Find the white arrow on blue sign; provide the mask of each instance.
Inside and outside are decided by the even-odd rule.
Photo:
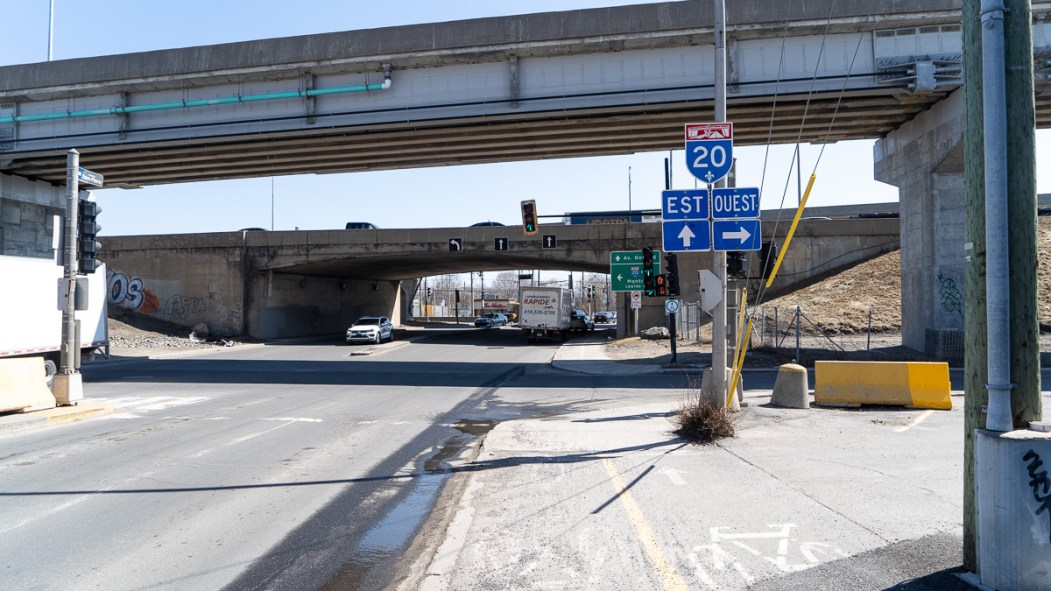
[[[761,230],[760,219],[739,219],[737,220],[712,220],[712,228],[714,251],[749,251],[761,249]]]
[[[664,252],[706,251],[711,249],[711,237],[709,221],[705,220],[674,220],[662,222],[663,237]]]
[[[688,169],[696,178],[710,185],[726,176],[732,168],[733,162],[733,123],[724,123],[694,124],[685,124],[685,151]]]
[[[727,188],[723,189],[713,189],[711,203],[713,219],[758,218],[760,214],[760,201],[758,188]]]

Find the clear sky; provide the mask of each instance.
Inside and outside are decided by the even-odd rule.
[[[659,209],[665,152],[621,156],[328,175],[306,175],[149,187],[137,190],[107,190],[96,192],[104,211],[100,218],[104,235],[225,231],[248,227],[272,227],[276,230],[341,228],[346,221],[368,221],[384,228],[461,226],[487,220],[518,224],[520,200],[536,199],[540,215],[579,211],[623,209],[632,208]],[[647,0],[529,0],[467,0],[449,1],[389,0],[377,3],[340,0],[314,0],[300,4],[270,0],[184,0],[173,4],[128,0],[55,0],[53,60],[326,32],[525,13],[643,3]],[[811,206],[897,201],[897,189],[872,179],[872,140],[828,145],[817,169],[818,179],[809,202]],[[47,61],[49,0],[0,0],[5,29],[0,38],[0,65]],[[793,146],[774,146],[767,161],[764,148],[736,148],[740,186],[758,186],[766,163],[763,209],[796,204],[796,180],[790,175]],[[681,150],[673,152],[674,188],[694,187]],[[802,146],[803,179],[813,171],[820,146]],[[1038,163],[1051,157],[1051,133],[1038,131]],[[1051,175],[1044,175],[1037,189],[1051,194]]]

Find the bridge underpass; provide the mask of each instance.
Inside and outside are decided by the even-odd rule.
[[[0,205],[4,222],[0,253],[41,253],[49,248],[48,216],[60,209],[66,149],[81,150],[83,166],[104,173],[109,187],[130,187],[199,180],[414,167],[624,153],[681,148],[683,122],[711,120],[714,75],[710,3],[700,0],[418,25],[4,67],[0,69]],[[963,211],[957,190],[962,178],[943,157],[961,143],[962,109],[958,108],[960,40],[958,3],[951,0],[920,0],[886,13],[886,3],[874,1],[796,6],[770,0],[753,0],[728,6],[729,111],[739,145],[879,137],[880,178],[901,188],[903,218],[924,220],[902,229],[903,251],[911,272],[903,274],[905,345],[923,349],[925,331],[963,328],[956,317],[938,309],[936,278],[962,276],[962,262],[946,253],[958,252]],[[1050,125],[1048,2],[1034,3],[1034,50],[1037,54],[1036,125]],[[938,125],[946,132],[933,141],[929,132]]]
[[[107,239],[101,257],[109,266],[110,305],[189,327],[204,322],[217,334],[245,334],[262,339],[338,332],[362,315],[375,314],[403,320],[411,315],[411,299],[419,278],[444,274],[527,269],[609,273],[609,252],[661,245],[661,228],[658,222],[584,225],[541,225],[537,237],[525,237],[520,226],[393,230],[256,232],[116,237]],[[815,278],[899,247],[897,219],[847,219],[802,221],[772,294],[788,291]],[[663,299],[647,300],[639,318],[642,328],[663,324]],[[709,268],[711,253],[680,254],[680,269]],[[682,272],[682,292],[687,299],[695,299],[698,292],[697,271]],[[773,237],[774,224],[767,224],[765,240],[782,240],[788,224],[781,224],[778,237]],[[556,237],[554,248],[543,248],[543,235]],[[620,297],[617,307],[627,319],[627,297]],[[497,239],[507,239],[507,251],[497,250]],[[450,248],[450,239],[462,240],[457,251]],[[759,266],[754,257],[750,266],[756,276]]]

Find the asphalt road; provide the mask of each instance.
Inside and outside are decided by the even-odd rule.
[[[420,343],[349,346],[331,342],[238,349],[193,357],[99,363],[83,368],[87,397],[115,402],[118,411],[106,417],[3,438],[0,465],[0,581],[9,589],[313,589],[350,582],[349,588],[376,588],[384,584],[400,551],[430,509],[445,476],[440,459],[456,453],[474,437],[455,426],[466,418],[491,420],[556,413],[567,406],[591,400],[628,397],[676,382],[676,377],[630,379],[573,374],[548,367],[557,345],[526,345],[516,329],[500,329],[437,337]],[[370,348],[372,356],[352,356]]]

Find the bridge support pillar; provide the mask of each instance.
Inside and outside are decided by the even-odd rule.
[[[53,215],[63,215],[65,208],[65,198],[63,189],[41,181],[34,181],[20,177],[0,173],[0,254],[16,256],[45,257],[52,255],[52,243]]]
[[[898,187],[900,206],[902,332],[903,345],[948,360],[963,359],[963,334],[965,214],[963,165],[964,105],[962,88],[931,109],[877,142],[874,148],[875,179]]]

